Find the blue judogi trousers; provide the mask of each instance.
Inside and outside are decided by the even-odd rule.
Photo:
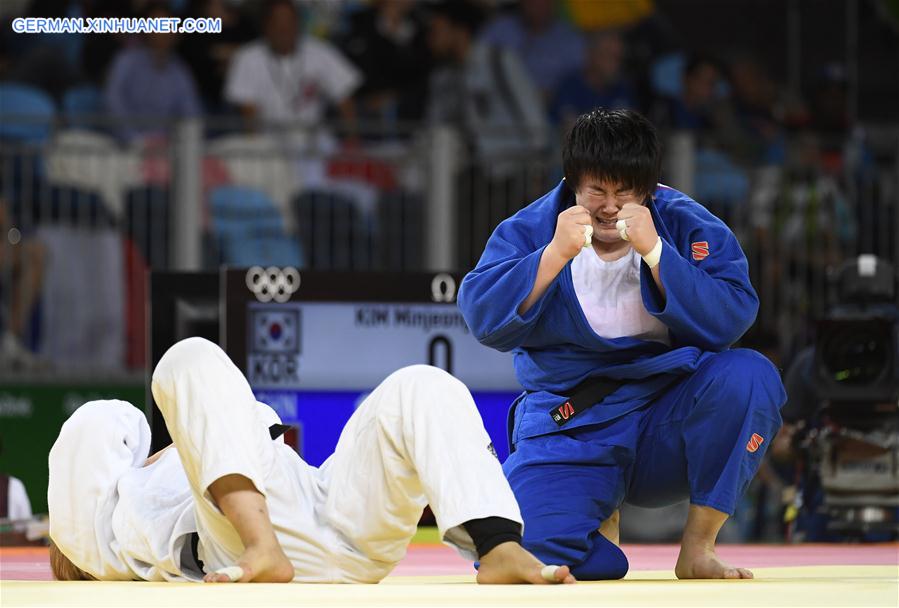
[[[518,501],[525,522],[523,545],[545,563],[569,565],[580,580],[620,579],[627,573],[628,561],[621,550],[597,532],[600,524],[624,502],[643,507],[661,507],[689,498],[692,504],[710,507],[730,515],[755,474],[766,450],[781,425],[780,409],[787,398],[777,369],[762,354],[744,348],[715,353],[655,401],[614,421],[520,440],[503,467]]]

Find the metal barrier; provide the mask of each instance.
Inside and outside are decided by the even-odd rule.
[[[20,344],[36,352],[46,371],[75,369],[88,373],[143,366],[145,273],[148,268],[207,269],[221,265],[292,265],[312,269],[381,270],[467,270],[475,265],[495,225],[557,184],[561,174],[558,151],[507,158],[500,166],[478,162],[453,130],[439,127],[369,138],[354,147],[340,147],[323,127],[245,125],[190,121],[174,125],[156,125],[158,136],[130,144],[122,140],[123,126],[106,124],[100,129],[58,127],[45,141],[25,143],[0,140],[0,326]],[[808,340],[811,320],[827,309],[827,267],[857,253],[872,252],[899,265],[899,139],[885,137],[874,162],[856,165],[839,181],[822,172],[794,172],[789,164],[742,168],[747,193],[741,198],[721,201],[698,194],[708,183],[694,137],[677,132],[668,138],[664,180],[694,195],[729,224],[742,242],[762,305],[751,339],[786,353]],[[0,371],[21,363],[3,354]]]

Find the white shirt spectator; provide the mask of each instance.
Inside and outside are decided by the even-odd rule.
[[[308,36],[299,38],[294,54],[286,56],[275,55],[263,40],[247,44],[237,52],[230,66],[225,87],[225,100],[232,104],[256,106],[259,117],[270,120],[288,120],[314,124],[322,120],[328,103],[340,103],[352,94],[361,83],[361,76],[356,68],[328,43]]]
[[[30,519],[32,516],[31,504],[22,481],[17,478],[10,476],[8,487],[8,518],[12,520],[19,520]]]

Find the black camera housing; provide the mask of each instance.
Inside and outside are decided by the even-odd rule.
[[[899,397],[899,317],[866,315],[857,313],[844,316],[835,316],[818,322],[815,352],[815,366],[819,399],[830,403],[831,409],[841,403],[868,404],[891,404],[894,411],[898,411]]]

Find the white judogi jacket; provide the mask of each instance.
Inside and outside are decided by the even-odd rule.
[[[181,553],[191,534],[196,532],[192,495],[177,453],[174,449],[167,450],[153,466],[143,468],[150,446],[150,429],[142,412],[128,403],[120,401],[94,401],[81,406],[65,423],[49,455],[49,474],[48,499],[51,539],[69,559],[87,573],[101,580],[181,580],[202,578],[201,572],[181,571]]]

